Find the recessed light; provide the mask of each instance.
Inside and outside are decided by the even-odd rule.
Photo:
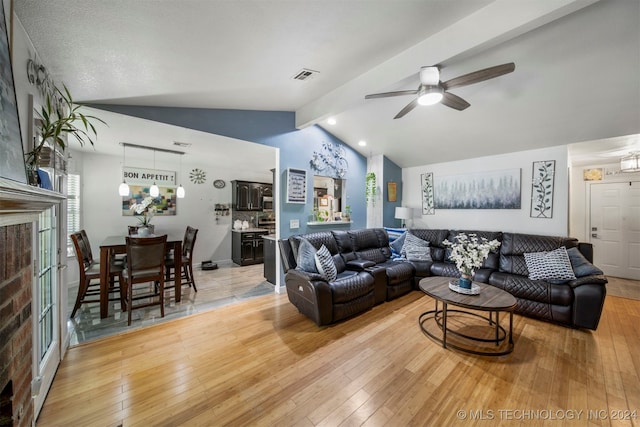
[[[330,125],[335,125],[337,122],[335,118],[333,117],[331,117],[327,119],[327,123]]]
[[[363,147],[367,145],[366,141],[362,140],[361,139],[358,143],[359,146]]]

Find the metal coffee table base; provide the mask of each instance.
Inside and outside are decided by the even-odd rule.
[[[500,325],[499,318],[499,311],[495,311],[496,317],[495,322],[493,319],[493,311],[489,311],[489,317],[463,310],[448,310],[448,304],[443,302],[443,308],[438,310],[438,301],[436,300],[435,310],[431,310],[423,313],[419,316],[418,322],[423,333],[438,343],[442,344],[443,348],[451,348],[471,354],[491,356],[500,356],[508,354],[512,352],[514,348],[514,344],[512,335],[513,325],[513,312],[509,310],[509,329],[508,336],[505,329]],[[460,313],[466,315],[476,317],[488,321],[490,325],[495,326],[495,338],[485,338],[464,334],[455,330],[447,328],[447,317],[450,312]],[[447,334],[451,334],[471,340],[486,343],[494,343],[498,348],[504,340],[508,338],[508,344],[505,350],[499,351],[481,351],[463,347],[447,341]],[[423,324],[432,318],[442,332],[442,338],[438,337],[427,329]]]

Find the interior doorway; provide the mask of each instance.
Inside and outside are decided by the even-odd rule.
[[[605,275],[635,280],[640,280],[640,179],[623,182],[596,182],[590,184],[590,219],[589,223],[590,241],[593,245],[595,264],[603,270]]]

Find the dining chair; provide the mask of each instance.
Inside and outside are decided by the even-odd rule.
[[[197,293],[197,288],[195,282],[193,272],[193,252],[198,231],[199,230],[187,225],[182,246],[182,256],[181,260],[182,266],[182,284],[189,284],[187,285],[192,286]],[[167,270],[166,275],[166,280],[171,281],[175,280],[175,254],[170,254],[166,261]]]
[[[128,325],[131,325],[132,317],[132,310],[156,305],[160,306],[161,317],[164,317],[164,295],[165,273],[165,263],[167,235],[137,238],[126,236],[126,267],[123,273],[123,286],[126,296],[126,309],[128,313]],[[134,306],[134,301],[143,301]]]
[[[70,317],[73,318],[82,304],[87,303],[100,302],[100,264],[93,259],[90,243],[85,230],[70,234],[74,247],[79,269],[79,282],[77,295],[75,304]],[[109,295],[119,293],[118,298],[110,297],[108,301],[120,301],[121,309],[124,310],[125,306],[124,294],[121,288],[123,279],[122,274],[124,267],[124,263],[113,260],[110,266]],[[117,285],[115,280],[116,276],[118,278]]]

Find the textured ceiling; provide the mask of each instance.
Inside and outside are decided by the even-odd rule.
[[[77,101],[113,104],[294,111],[299,127],[318,123],[365,155],[383,154],[402,167],[585,141],[602,140],[640,132],[640,3],[636,0],[528,0],[516,2],[508,0],[366,0],[238,0],[234,1],[214,0],[60,0],[52,1],[14,0],[16,14],[54,80],[67,84]],[[443,81],[484,67],[515,61],[515,73],[452,91],[472,104],[462,113],[440,105],[417,108],[400,120],[392,117],[411,100],[410,96],[364,101],[364,94],[417,87],[419,66],[441,64]],[[120,153],[117,143],[132,132],[136,121],[118,120],[119,126],[101,131],[97,151]],[[179,129],[163,129],[167,145],[190,136]],[[303,83],[290,78],[304,67],[320,73]],[[339,123],[331,127],[324,123],[327,117],[334,116]],[[627,146],[638,145],[637,139],[629,138]],[[356,144],[363,139],[369,143],[364,149]]]

